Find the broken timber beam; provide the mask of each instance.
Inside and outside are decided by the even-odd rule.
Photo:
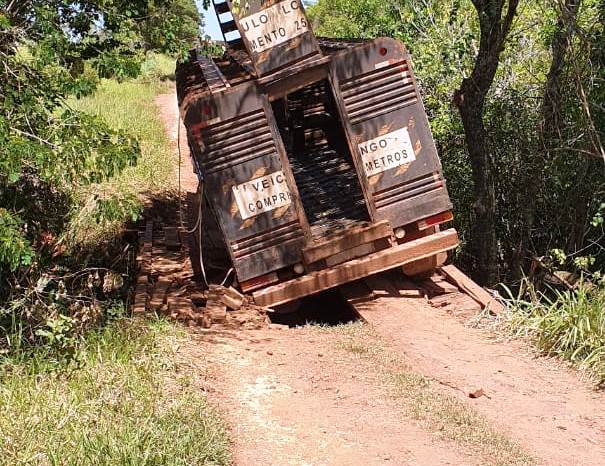
[[[503,312],[504,307],[494,296],[490,295],[487,291],[477,284],[457,268],[453,265],[441,266],[441,270],[452,284],[453,283],[470,296],[484,308],[488,308],[492,313],[497,314]]]
[[[271,286],[253,293],[256,304],[269,307],[281,304],[349,282],[365,277],[369,275],[391,269],[416,260],[425,258],[455,248],[458,244],[458,237],[455,229],[450,229],[396,246],[356,259],[337,265],[329,269],[313,272],[298,278]]]

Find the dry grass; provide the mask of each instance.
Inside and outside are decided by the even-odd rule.
[[[356,355],[362,363],[366,364],[369,370],[381,372],[393,396],[400,402],[404,414],[418,421],[426,429],[465,448],[470,449],[482,457],[486,464],[497,466],[512,465],[534,465],[537,461],[512,440],[498,431],[482,416],[456,397],[446,393],[425,377],[413,371],[399,355],[389,349],[387,345],[376,332],[366,325],[355,323],[328,329],[330,333],[337,337],[337,346],[341,349]]]

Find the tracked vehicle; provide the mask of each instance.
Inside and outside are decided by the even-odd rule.
[[[442,229],[442,224],[452,220],[451,203],[407,50],[399,41],[386,38],[364,41],[315,38],[300,0],[287,0],[279,2],[251,2],[237,7],[229,2],[214,3],[225,38],[226,50],[220,58],[209,58],[196,49],[177,69],[177,89],[180,109],[196,170],[204,187],[204,216],[216,224],[241,289],[252,294],[257,303],[272,307],[379,272],[401,266],[408,275],[426,274],[444,262],[447,252],[459,244],[455,229]]]

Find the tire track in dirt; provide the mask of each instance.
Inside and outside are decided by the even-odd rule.
[[[206,332],[196,335],[198,345],[183,350],[188,358],[201,359],[210,370],[205,382],[211,397],[223,412],[231,427],[235,464],[242,465],[424,465],[471,465],[480,463],[452,443],[440,440],[400,414],[398,402],[387,394],[381,375],[358,363],[355,355],[336,350],[332,333],[315,328],[303,327],[284,330],[233,331],[210,334]]]
[[[550,465],[572,465],[593,466],[605,464],[605,396],[583,381],[577,371],[567,368],[559,361],[538,356],[522,342],[498,340],[492,332],[469,327],[461,320],[431,306],[422,298],[412,299],[405,297],[382,296],[375,305],[369,304],[363,315],[394,351],[404,355],[412,368],[429,378],[440,381],[446,390],[486,417],[494,426],[524,447],[544,463]],[[467,394],[482,388],[488,396],[470,399]]]

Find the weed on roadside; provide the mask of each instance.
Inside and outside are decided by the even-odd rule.
[[[585,371],[596,380],[597,384],[605,386],[605,287],[581,282],[576,289],[562,291],[554,290],[551,295],[542,294],[539,300],[528,301],[521,298],[512,296],[508,301],[508,313],[503,317],[501,326],[504,331],[517,337],[527,338],[545,355],[558,357]]]
[[[174,356],[176,346],[186,342],[186,335],[168,322],[123,319],[88,335],[77,364],[45,364],[47,354],[32,354],[28,359],[4,359],[0,368],[0,465],[40,464],[151,465],[229,465],[228,443],[225,426],[200,391],[181,375]]]

